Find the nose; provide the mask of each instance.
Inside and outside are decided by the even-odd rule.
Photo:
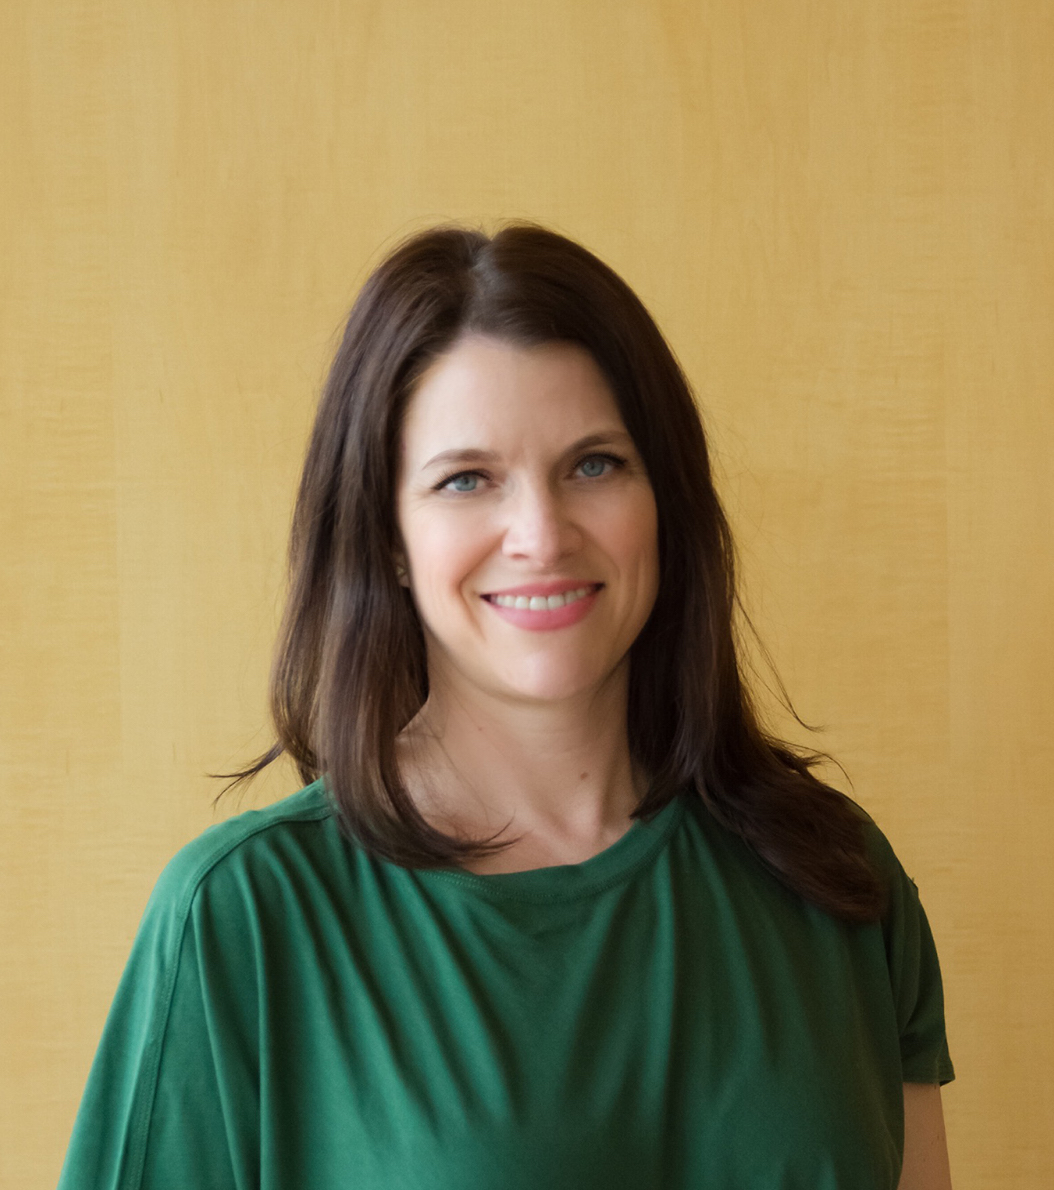
[[[542,568],[558,564],[563,558],[581,548],[583,534],[577,526],[565,501],[544,484],[523,484],[520,489],[507,503],[507,519],[505,524],[502,551],[506,557],[530,561]]]

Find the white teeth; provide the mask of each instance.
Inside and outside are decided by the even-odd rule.
[[[548,597],[536,596],[529,597],[525,596],[498,595],[492,596],[492,601],[501,606],[523,610],[553,610],[583,597],[591,593],[592,587],[585,587]]]

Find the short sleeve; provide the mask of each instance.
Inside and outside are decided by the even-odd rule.
[[[889,973],[899,1031],[903,1082],[945,1084],[955,1078],[946,1035],[943,986],[936,945],[914,881],[907,875],[884,836],[872,825],[870,829],[872,852],[886,876],[889,896],[883,927]]]
[[[241,992],[229,967],[237,956],[225,956],[202,884],[201,848],[193,843],[170,862],[151,895],[104,1027],[75,1122],[58,1190],[239,1190],[254,1183],[245,1130],[232,1120],[245,1096],[238,1091],[253,1081],[244,1046],[238,1046],[238,1021],[224,1019],[223,1005]]]

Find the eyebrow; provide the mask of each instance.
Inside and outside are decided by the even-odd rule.
[[[422,469],[427,469],[440,464],[469,463],[490,463],[499,459],[500,455],[492,451],[487,451],[476,448],[455,448],[439,453],[426,462]],[[632,443],[632,438],[626,431],[612,430],[607,432],[595,433],[586,436],[572,444],[564,453],[573,454],[592,447],[624,441]]]

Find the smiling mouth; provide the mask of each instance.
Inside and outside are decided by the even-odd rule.
[[[600,590],[604,584],[600,583],[593,583],[558,594],[547,596],[537,596],[489,594],[483,595],[482,598],[499,606],[521,610],[543,611],[555,610],[593,594]]]

